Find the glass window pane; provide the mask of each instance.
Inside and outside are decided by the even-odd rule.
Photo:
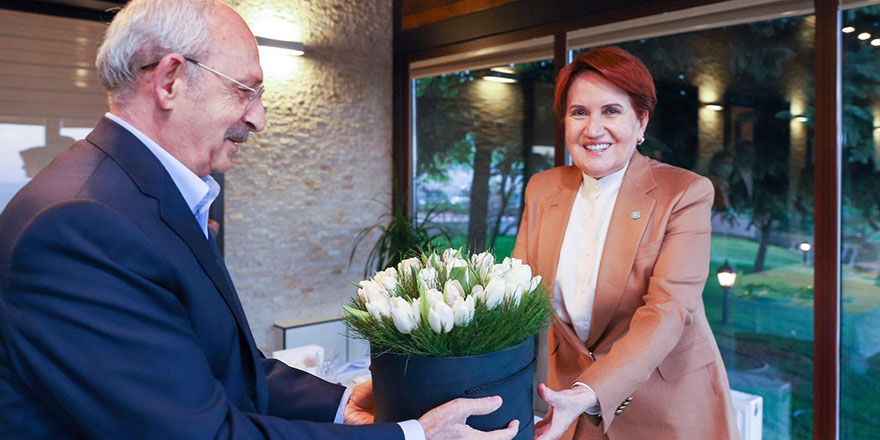
[[[83,138],[107,110],[106,93],[99,83],[94,65],[96,52],[107,25],[103,23],[0,9],[0,27],[4,34],[3,60],[0,64],[0,75],[4,80],[0,86],[0,212],[4,208],[13,195],[44,167],[76,140]]]
[[[511,255],[523,205],[523,194],[528,178],[535,173],[554,166],[553,62],[542,61],[499,66],[488,69],[458,72],[414,80],[414,153],[416,158],[415,177],[413,184],[414,206],[418,218],[430,217],[429,221],[447,231],[453,246],[469,245],[472,252],[494,247],[499,258]]]
[[[880,419],[875,415],[880,408],[880,296],[880,128],[880,38],[880,7],[875,5],[843,12],[843,69],[842,73],[843,111],[843,149],[842,228],[841,271],[842,283],[840,391],[840,430],[842,439],[880,439]]]
[[[813,52],[814,18],[806,15],[626,42],[617,44],[642,60],[654,76],[659,101],[640,151],[647,156],[706,175],[716,184],[710,273],[702,299],[725,363],[732,389],[763,398],[763,415],[757,438],[746,432],[744,438],[783,439],[812,439],[813,287],[812,253],[799,247],[812,244],[813,174],[812,154]],[[725,291],[719,284],[717,272],[726,262],[738,272],[734,286]],[[741,431],[747,429],[746,420],[757,421],[744,412],[739,415]]]

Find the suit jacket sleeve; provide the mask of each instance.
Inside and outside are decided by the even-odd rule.
[[[2,334],[15,371],[46,404],[80,430],[76,435],[94,438],[323,438],[403,438],[400,428],[393,424],[358,427],[286,419],[241,411],[227,399],[223,388],[213,375],[207,358],[197,340],[176,285],[175,271],[193,269],[172,267],[143,234],[116,211],[95,202],[76,201],[50,207],[32,220],[19,236],[10,256],[10,275],[4,287],[5,328]],[[306,385],[296,388],[304,378],[287,376],[284,383],[292,387],[286,395],[275,394],[276,402],[299,400],[299,405],[281,414],[326,421],[321,405],[328,399],[319,395],[328,388]],[[317,402],[315,411],[309,412],[310,405]]]
[[[708,274],[711,231],[710,218],[713,199],[713,186],[705,177],[696,177],[684,192],[671,211],[659,253],[643,299],[644,305],[637,309],[631,319],[628,332],[614,343],[607,355],[600,358],[582,373],[577,380],[589,384],[598,396],[606,429],[613,421],[618,404],[650,378],[652,373],[678,343],[684,327],[692,321],[694,312],[701,304],[702,291]]]

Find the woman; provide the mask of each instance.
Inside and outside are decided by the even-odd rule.
[[[551,410],[535,431],[538,439],[721,439],[738,438],[725,369],[705,314],[701,296],[708,272],[710,252],[710,214],[714,190],[708,178],[646,158],[635,150],[641,142],[657,99],[652,77],[641,61],[622,49],[609,46],[584,52],[560,72],[556,84],[555,111],[565,128],[565,138],[574,166],[558,167],[533,176],[527,187],[524,212],[513,255],[532,266],[552,290],[557,316],[548,336],[548,370],[546,384],[539,385],[539,393]]]

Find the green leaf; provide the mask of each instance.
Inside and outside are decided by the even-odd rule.
[[[343,308],[351,315],[361,320],[366,321],[370,320],[371,316],[368,312],[351,307],[343,305]]]
[[[468,276],[467,278],[468,267],[454,267],[450,272],[449,279],[457,280],[461,284],[463,288],[467,288],[467,284]]]

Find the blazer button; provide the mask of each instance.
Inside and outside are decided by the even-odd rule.
[[[628,401],[626,401],[622,403],[621,406],[625,408],[625,407],[629,405],[631,403]]]
[[[631,402],[633,399],[632,397],[628,397],[625,401],[627,402]]]
[[[619,409],[615,411],[615,415],[619,415],[618,416],[622,414],[623,410],[624,409]]]

